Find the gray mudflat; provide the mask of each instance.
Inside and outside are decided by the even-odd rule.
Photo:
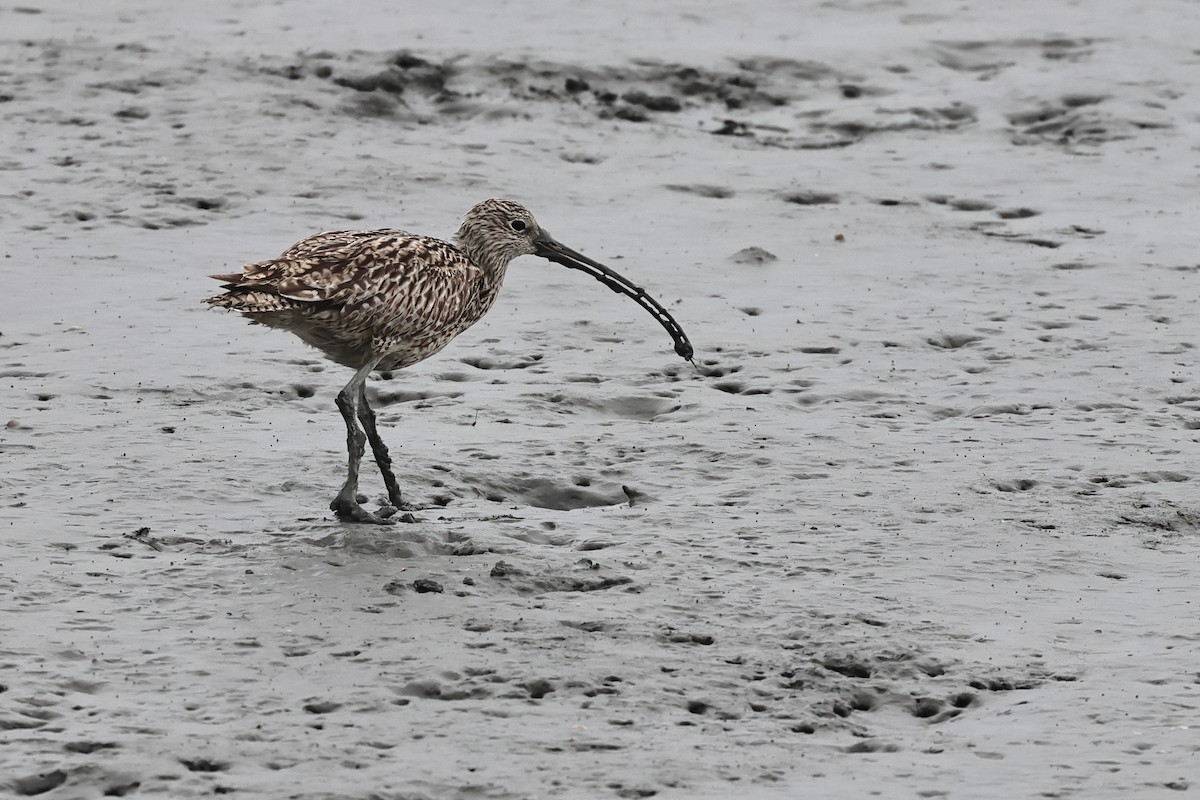
[[[1053,4],[867,3],[655,4],[485,4],[474,12],[385,2],[143,2],[0,6],[0,795],[49,797],[460,798],[1157,797],[1196,787],[1200,414],[1196,185],[1200,6],[1187,2]],[[320,229],[393,227],[448,236],[471,204],[492,195],[520,199],[558,239],[636,279],[669,308],[695,342],[700,373],[681,361],[649,315],[585,277],[531,257],[514,263],[497,308],[438,357],[370,385],[384,435],[420,521],[384,529],[337,524],[326,509],[344,474],[344,431],[333,397],[350,376],[292,338],[201,307],[215,273],[270,256]],[[371,509],[384,489],[364,462]]]

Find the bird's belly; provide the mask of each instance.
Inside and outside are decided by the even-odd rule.
[[[460,330],[455,329],[442,332],[432,333],[402,341],[376,342],[377,353],[382,355],[378,368],[382,370],[396,370],[412,365],[428,358],[444,349],[458,334]]]
[[[423,326],[415,334],[411,325],[394,327],[379,324],[377,314],[364,309],[332,311],[328,309],[289,309],[289,311],[246,315],[259,324],[288,330],[338,364],[357,369],[375,360],[378,369],[395,370],[417,363],[443,350],[456,336],[476,322],[483,314],[473,308],[468,316]]]

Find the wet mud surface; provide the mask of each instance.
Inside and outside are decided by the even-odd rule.
[[[1200,22],[1193,4],[1158,2],[1133,21],[1116,5],[1021,14],[944,5],[821,3],[799,19],[790,7],[660,10],[630,29],[621,13],[525,23],[485,10],[470,27],[428,11],[426,37],[396,37],[394,10],[355,3],[379,28],[325,18],[316,3],[280,8],[225,1],[205,15],[146,1],[117,13],[0,6],[0,110],[3,114],[0,334],[0,793],[18,797],[508,798],[555,797],[1168,796],[1195,786],[1200,393],[1194,320],[1200,277],[1192,217],[1200,104],[1187,77],[1200,59],[1178,32]],[[372,379],[368,390],[413,513],[390,529],[338,524],[326,509],[344,473],[344,432],[332,399],[350,375],[288,336],[201,308],[214,274],[272,255],[318,229],[390,226],[447,236],[473,202],[496,194],[522,200],[560,240],[636,279],[668,307],[697,346],[696,367],[678,361],[664,333],[633,304],[552,264],[517,261],[491,314],[433,360]],[[383,493],[369,462],[361,485],[373,509]],[[480,43],[478,27],[505,34],[514,46]]]

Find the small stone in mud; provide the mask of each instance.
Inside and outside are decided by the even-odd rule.
[[[641,91],[636,90],[622,94],[622,99],[628,103],[644,107],[653,111],[677,112],[683,109],[679,99],[667,95],[653,96]]]
[[[851,657],[830,657],[820,662],[822,666],[831,671],[853,678],[869,678],[872,673],[871,667]]]
[[[745,137],[752,135],[748,129],[747,124],[730,119],[725,119],[722,124],[722,127],[710,132],[714,135]]]
[[[120,109],[114,113],[114,116],[123,119],[131,119],[142,120],[150,117],[150,111],[142,107],[134,106]]]
[[[612,113],[617,118],[633,122],[646,122],[648,118],[645,112],[631,106],[621,106]]]
[[[505,577],[513,575],[520,575],[524,574],[523,570],[517,568],[502,560],[496,562],[490,573],[490,577],[496,578],[501,577]]]
[[[708,703],[698,700],[692,700],[687,703],[687,710],[691,713],[701,715],[706,713],[710,707]]]
[[[735,192],[727,187],[708,184],[666,184],[665,188],[674,191],[693,194],[702,197],[718,199],[725,199],[734,196]]]
[[[384,587],[384,591],[389,594],[400,595],[404,593],[407,589],[406,585],[399,581],[389,581]]]
[[[317,78],[324,79],[331,78],[333,70],[329,65],[320,65],[313,69],[313,73]]]
[[[554,685],[545,679],[536,679],[520,684],[529,694],[532,699],[539,699],[552,692],[555,691]]]
[[[434,580],[426,578],[421,578],[413,581],[412,588],[418,593],[444,593],[444,588],[440,583]]]
[[[565,81],[565,90],[570,93],[577,93],[586,91],[590,88],[588,83],[585,80],[573,77],[567,77]]]
[[[559,154],[560,159],[569,163],[597,164],[603,161],[604,157],[589,153],[569,152]]]
[[[778,260],[776,255],[758,246],[752,246],[743,249],[732,255],[731,259],[734,263],[741,264],[746,264],[759,265]]]
[[[463,578],[462,583],[469,586],[474,586],[476,582],[473,578],[468,576]]]
[[[314,714],[323,714],[331,712],[341,708],[342,704],[334,701],[319,701],[315,702],[306,703],[303,707],[306,712]]]
[[[180,202],[196,209],[208,211],[219,211],[226,207],[228,201],[222,197],[188,197],[186,198],[180,198]]]
[[[400,52],[392,60],[392,64],[402,69],[412,69],[418,67],[429,66],[429,62],[426,60],[407,52]]]
[[[788,202],[800,205],[810,205],[835,204],[839,202],[839,198],[836,194],[816,191],[799,191],[784,195],[783,199]]]

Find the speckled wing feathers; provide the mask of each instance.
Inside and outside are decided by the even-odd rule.
[[[340,363],[358,359],[367,350],[397,366],[415,363],[445,346],[455,336],[481,318],[491,301],[481,302],[483,271],[450,243],[397,230],[385,229],[372,231],[337,231],[318,234],[295,244],[276,259],[247,265],[241,274],[212,276],[225,282],[226,293],[209,299],[207,303],[244,312],[255,322],[290,329]]]

